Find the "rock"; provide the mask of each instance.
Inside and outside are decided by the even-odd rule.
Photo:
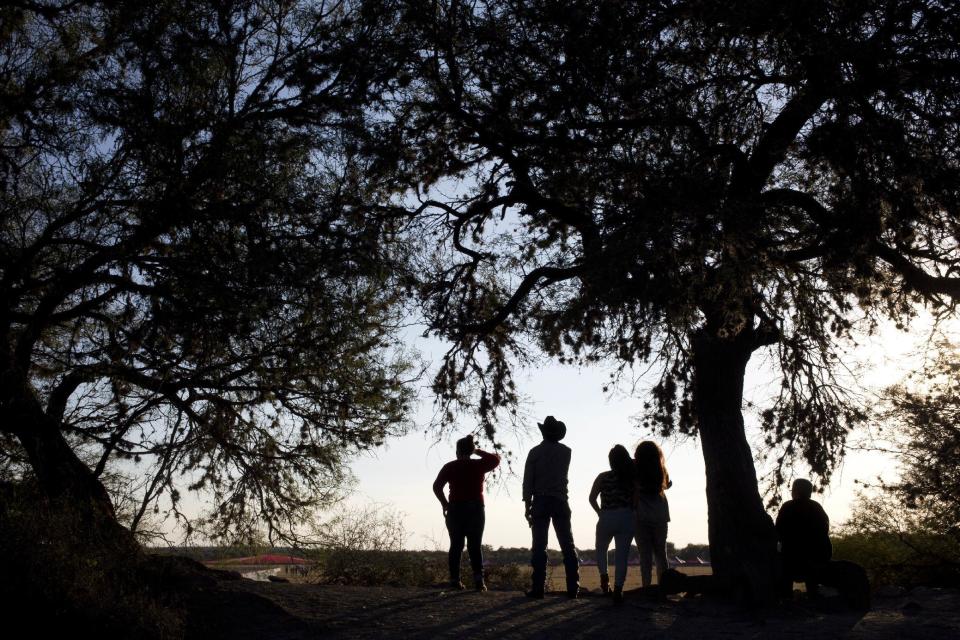
[[[926,599],[937,596],[943,593],[943,589],[933,587],[919,586],[910,590],[910,596],[917,599]]]
[[[913,616],[918,615],[922,611],[924,607],[920,604],[915,601],[910,600],[912,601],[908,602],[902,607],[901,612],[906,616]]]
[[[884,585],[875,590],[875,596],[881,598],[895,598],[904,596],[907,592],[905,588],[899,585]]]
[[[288,583],[291,581],[284,577],[279,576],[275,575],[268,575],[268,581],[276,583]]]
[[[240,574],[232,571],[213,569],[207,567],[201,563],[186,557],[148,554],[139,565],[138,570],[141,578],[151,587],[164,591],[176,591],[214,588],[219,581],[231,581],[241,579]]]

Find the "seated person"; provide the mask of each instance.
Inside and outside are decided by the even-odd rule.
[[[780,544],[782,567],[782,579],[781,588],[783,597],[789,597],[792,593],[793,582],[805,582],[809,596],[816,596],[818,578],[824,571],[832,556],[832,547],[829,537],[829,518],[819,503],[811,499],[813,488],[812,483],[805,479],[798,479],[793,482],[791,493],[792,499],[783,504],[778,514],[775,525]]]

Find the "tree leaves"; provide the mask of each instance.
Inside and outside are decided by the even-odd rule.
[[[368,215],[381,184],[354,166],[368,92],[383,72],[382,60],[357,55],[383,33],[386,14],[359,5],[324,14],[315,3],[86,3],[43,15],[24,9],[22,21],[4,31],[2,64],[13,74],[4,88],[0,249],[4,380],[20,380],[80,452],[93,451],[97,470],[148,476],[136,489],[121,486],[141,504],[127,512],[133,525],[164,495],[165,514],[185,519],[179,488],[186,484],[214,501],[205,532],[219,538],[250,534],[249,526],[272,538],[295,536],[311,509],[336,501],[348,483],[343,460],[405,430],[414,391],[404,384],[418,375],[396,337],[402,295],[391,279],[402,250],[388,238],[389,223]],[[4,425],[14,434],[28,434],[36,423]],[[142,458],[147,469],[111,461]]]
[[[410,207],[414,234],[439,231],[444,244],[420,272],[427,319],[435,332],[457,343],[435,384],[442,398],[470,409],[469,385],[505,390],[514,361],[535,356],[532,346],[564,363],[609,362],[614,368],[655,361],[661,368],[645,423],[662,432],[691,432],[691,336],[703,329],[722,341],[756,334],[758,348],[767,345],[783,373],[781,392],[762,425],[783,466],[800,457],[825,478],[840,458],[846,433],[864,419],[855,399],[835,377],[838,344],[886,317],[906,325],[919,301],[947,309],[956,290],[958,156],[939,141],[956,137],[960,78],[951,64],[958,52],[947,31],[955,26],[935,2],[822,2],[816,12],[754,3],[637,3],[612,10],[594,3],[568,3],[560,13],[542,2],[439,4],[412,21],[421,43],[391,117],[397,137],[413,150],[397,168],[424,191],[452,178],[459,181]],[[475,408],[485,422],[495,423],[489,392]],[[451,371],[472,372],[477,378],[446,375]]]

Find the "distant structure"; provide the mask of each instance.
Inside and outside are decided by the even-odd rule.
[[[687,562],[678,556],[674,556],[674,563],[678,565],[683,565]]]
[[[203,561],[207,566],[232,569],[240,573],[243,577],[259,581],[277,581],[282,582],[287,579],[275,575],[279,572],[304,576],[308,574],[310,568],[314,563],[307,559],[286,554],[262,554],[253,556]]]
[[[282,554],[263,554],[254,556],[236,558],[205,561],[205,564],[214,565],[308,565],[313,563],[306,559],[294,556]]]

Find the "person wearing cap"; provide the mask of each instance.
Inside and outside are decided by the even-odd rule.
[[[465,588],[460,579],[460,564],[465,538],[474,576],[474,586],[477,591],[486,591],[483,574],[482,537],[485,524],[485,511],[483,493],[485,474],[496,468],[500,462],[499,455],[477,449],[471,434],[456,442],[456,458],[442,467],[433,485],[433,492],[441,503],[450,539],[450,546],[448,558],[451,587],[460,590]],[[449,498],[444,495],[444,487],[449,484]],[[475,454],[477,459],[471,458]]]
[[[568,473],[571,456],[570,448],[560,443],[566,432],[566,425],[552,416],[547,416],[543,423],[538,423],[544,440],[530,450],[525,463],[523,481],[523,498],[525,505],[525,514],[532,531],[532,588],[526,595],[532,598],[544,598],[546,578],[548,533],[551,520],[562,553],[565,570],[567,595],[575,599],[579,592],[579,563],[571,529],[571,512],[568,502]]]

